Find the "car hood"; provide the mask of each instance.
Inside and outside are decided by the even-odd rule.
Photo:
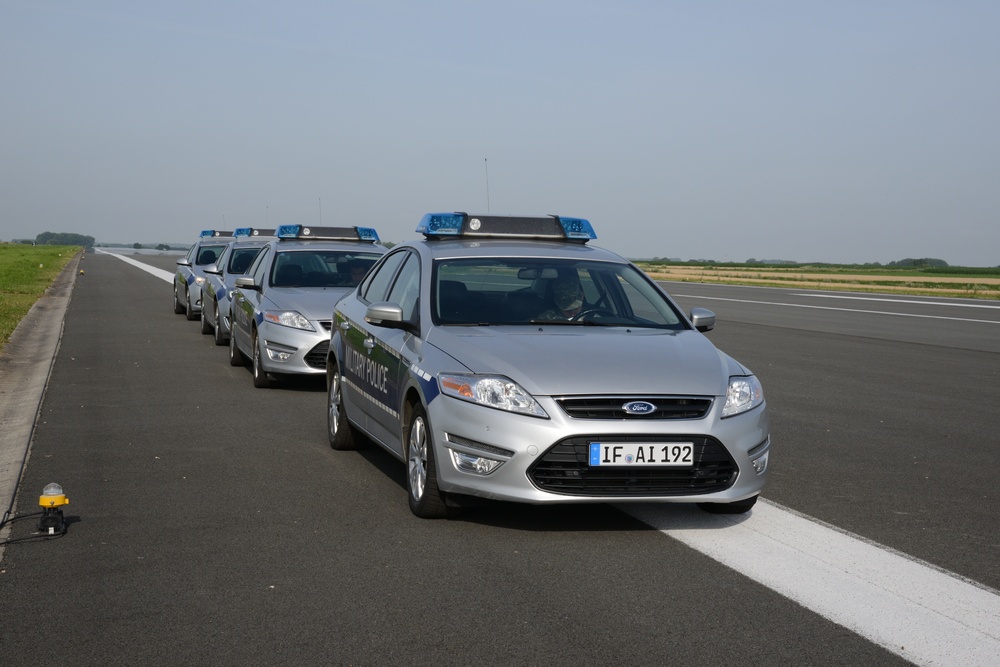
[[[732,359],[714,347],[706,337],[694,330],[672,331],[615,327],[532,327],[435,327],[426,341],[442,350],[475,373],[499,373],[514,380],[530,393],[537,395],[596,394],[644,394],[725,395],[730,374],[741,374],[747,372]]]
[[[311,320],[331,320],[335,304],[345,295],[354,289],[353,287],[290,287],[286,288],[272,287],[267,292],[265,296],[270,303],[269,309],[282,310],[294,310]]]

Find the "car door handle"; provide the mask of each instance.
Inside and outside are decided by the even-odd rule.
[[[371,350],[375,347],[375,343],[373,338],[369,337],[369,338],[364,339],[363,344],[366,349]]]

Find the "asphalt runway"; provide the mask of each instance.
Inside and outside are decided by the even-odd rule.
[[[69,532],[62,539],[9,545],[0,564],[0,596],[5,614],[0,633],[0,660],[15,665],[68,664],[648,664],[907,664],[900,657],[610,506],[542,507],[495,504],[468,511],[452,522],[415,520],[406,506],[402,465],[376,449],[345,453],[330,451],[325,437],[325,395],[321,384],[300,381],[271,390],[255,390],[247,369],[230,367],[223,349],[170,308],[170,285],[112,257],[87,256],[87,272],[76,283],[19,497],[19,511],[29,511],[44,484],[58,480],[69,495]],[[712,340],[760,375],[771,408],[776,443],[765,498],[991,587],[1000,587],[1000,544],[993,527],[1000,493],[992,482],[1000,423],[993,407],[998,397],[997,309],[941,319],[853,311],[907,309],[937,318],[970,308],[838,301],[794,296],[804,291],[760,290],[680,284],[669,286],[683,307],[709,306],[720,318]],[[721,529],[715,518],[678,505],[665,515],[704,532]],[[140,259],[170,271],[174,258],[151,256]],[[14,524],[13,536],[26,536],[35,527],[28,520]]]

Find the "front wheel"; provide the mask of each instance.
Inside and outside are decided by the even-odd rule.
[[[214,341],[217,346],[222,346],[226,344],[226,339],[222,332],[220,324],[221,324],[218,307],[218,302],[215,302],[213,312],[214,326],[213,335]]]
[[[328,397],[328,433],[330,446],[335,450],[352,450],[357,448],[357,435],[354,428],[349,422],[343,400],[342,387],[339,369],[334,365],[330,371]]]
[[[256,388],[270,388],[271,382],[266,372],[262,367],[261,360],[261,353],[259,341],[256,329],[252,333],[252,365],[253,383]]]
[[[173,309],[175,314],[182,314],[185,312],[185,308],[180,302],[178,296],[178,292],[176,284],[173,291]]]
[[[431,431],[423,405],[415,404],[410,411],[410,417],[407,423],[407,485],[409,504],[412,513],[421,518],[433,519],[446,517],[449,509],[446,503],[445,494],[438,487],[434,452]]]
[[[704,511],[714,514],[742,514],[748,512],[756,503],[758,499],[757,495],[744,500],[727,503],[698,503],[698,507]]]
[[[198,318],[199,314],[194,311],[194,304],[190,290],[188,290],[187,293],[186,320],[193,321]]]
[[[200,323],[201,333],[204,335],[208,335],[212,333],[212,328],[205,311],[204,304],[200,314]]]
[[[242,352],[238,347],[236,343],[236,338],[234,332],[231,330],[229,340],[229,359],[230,365],[236,367],[245,365],[245,358]]]

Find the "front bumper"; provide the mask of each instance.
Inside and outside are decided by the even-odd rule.
[[[756,496],[766,484],[770,436],[770,424],[765,404],[742,415],[719,419],[722,400],[716,400],[708,414],[700,419],[571,419],[552,398],[536,397],[551,419],[539,419],[484,407],[440,394],[428,405],[428,418],[433,429],[438,483],[442,491],[492,499],[534,503],[629,502],[734,502]],[[695,465],[684,468],[625,468],[589,467],[587,456],[590,442],[630,442],[652,443],[695,442]],[[499,461],[503,464],[486,475],[461,469],[452,452]],[[754,461],[765,464],[760,472],[754,469]]]
[[[326,360],[330,339],[330,332],[322,328],[318,331],[309,331],[263,322],[258,327],[258,337],[261,348],[261,366],[266,373],[277,374],[318,375],[326,373]]]

